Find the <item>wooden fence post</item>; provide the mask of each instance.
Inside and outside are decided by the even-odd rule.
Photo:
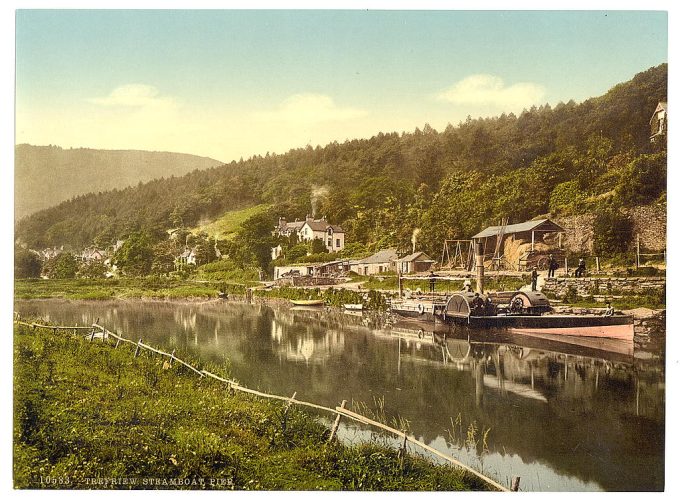
[[[116,341],[116,343],[114,348],[116,348],[117,349],[120,343],[120,339],[117,338]]]
[[[564,263],[565,267],[565,276],[568,276],[568,259],[565,255]]]
[[[404,431],[404,437],[402,445],[399,450],[398,455],[398,457],[402,459],[405,457],[406,453],[408,437],[406,431]]]
[[[174,359],[175,352],[176,350],[174,348],[173,350],[170,357],[169,364],[170,368],[172,366]]]
[[[599,273],[600,271],[600,265],[599,256],[597,256],[595,257],[596,263],[596,272]]]
[[[282,434],[286,435],[285,434],[287,425],[287,419],[289,410],[292,405],[292,400],[294,400],[296,396],[296,390],[291,397],[291,399],[287,404],[284,411],[282,421]]]
[[[336,418],[332,427],[331,431],[327,444],[332,442],[338,430],[341,418],[341,414],[338,414]],[[348,400],[343,400],[340,407],[344,409],[346,405],[347,401]]]
[[[140,350],[141,347],[139,346],[142,341],[142,339],[141,337],[138,341],[135,351],[134,355],[135,359],[139,354]]]
[[[90,332],[89,341],[92,342],[93,340],[96,328],[95,327],[93,323],[91,334]]]
[[[640,267],[640,237],[639,232],[636,236],[636,269]]]
[[[520,477],[518,476],[516,476],[512,478],[511,489],[511,491],[516,492],[519,490]]]

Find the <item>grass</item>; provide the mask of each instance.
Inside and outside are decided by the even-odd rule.
[[[212,222],[197,226],[190,231],[194,234],[198,234],[200,232],[204,232],[213,237],[217,236],[220,239],[224,239],[233,238],[240,228],[241,223],[253,216],[269,209],[271,205],[263,204],[239,210],[228,211]]]
[[[230,395],[219,381],[202,379],[179,365],[168,367],[161,358],[144,351],[135,359],[129,346],[114,347],[103,341],[88,343],[84,337],[65,332],[16,326],[14,336],[14,488],[106,488],[279,489],[446,490],[487,489],[482,482],[456,468],[433,464],[415,455],[400,457],[396,451],[379,444],[343,445],[338,443],[326,444],[328,429],[309,413],[293,406],[284,417],[284,404],[237,393]],[[208,369],[225,377],[229,370],[212,365]]]
[[[15,284],[15,299],[59,298],[77,300],[103,300],[140,298],[163,299],[192,299],[197,298],[204,299],[217,297],[219,291],[225,291],[236,294],[242,294],[245,290],[241,284],[222,281],[196,281],[157,277],[139,278],[127,278],[117,279],[70,279],[66,280],[16,279]]]

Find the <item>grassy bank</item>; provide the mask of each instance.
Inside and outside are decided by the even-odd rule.
[[[217,297],[219,291],[226,291],[235,294],[243,294],[245,288],[241,284],[222,281],[195,281],[157,277],[139,278],[126,277],[118,279],[71,279],[65,280],[19,279],[15,280],[15,298],[22,299],[59,298],[77,300],[102,300],[135,298],[174,299],[209,298]]]
[[[129,346],[115,349],[105,342],[88,343],[81,335],[16,326],[14,348],[14,485],[18,488],[140,488],[444,490],[486,489],[481,482],[457,469],[433,465],[413,455],[400,459],[395,451],[373,443],[350,447],[336,443],[326,446],[327,429],[309,414],[293,406],[284,421],[284,405],[239,394],[229,395],[221,382],[202,379],[181,366],[164,367],[160,358],[143,352],[136,360]],[[214,372],[225,376],[228,370],[212,368]]]

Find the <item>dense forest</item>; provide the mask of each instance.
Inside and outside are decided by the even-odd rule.
[[[616,85],[604,95],[584,101],[534,107],[521,113],[466,120],[439,133],[427,124],[408,133],[379,133],[371,138],[295,149],[283,154],[269,154],[175,177],[165,178],[123,189],[83,195],[22,219],[15,228],[18,242],[34,248],[61,244],[76,248],[95,243],[104,245],[142,231],[153,244],[168,238],[168,228],[192,227],[202,220],[215,218],[226,211],[266,203],[272,204],[272,209],[258,220],[264,230],[280,215],[292,219],[314,213],[344,227],[347,241],[373,249],[387,245],[408,249],[414,229],[420,229],[419,248],[438,254],[445,238],[468,238],[485,226],[496,224],[505,216],[514,223],[545,214],[559,215],[602,209],[612,211],[627,206],[666,200],[666,145],[651,145],[649,120],[658,102],[667,100],[667,64],[663,64],[636,75],[632,80]]]
[[[164,176],[174,175],[179,176],[197,169],[203,169],[221,165],[222,163],[213,159],[188,154],[131,150],[111,150],[76,148],[66,149],[56,146],[35,146],[27,144],[20,144],[15,147],[15,217],[18,219],[35,212],[55,205],[69,198],[90,192],[95,188],[100,191],[117,188],[121,189],[139,182],[146,182]]]

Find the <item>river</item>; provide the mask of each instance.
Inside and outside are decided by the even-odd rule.
[[[289,396],[297,391],[297,398],[329,406],[336,406],[344,399],[383,411],[388,419],[398,416],[409,421],[409,427],[415,436],[507,485],[513,476],[520,476],[522,491],[662,490],[664,483],[665,383],[663,341],[652,351],[625,344],[596,348],[552,343],[546,340],[505,334],[475,334],[464,331],[449,333],[413,326],[384,325],[365,317],[332,310],[296,309],[285,306],[216,301],[196,303],[185,302],[36,300],[15,302],[15,309],[24,317],[38,316],[55,323],[91,325],[95,320],[123,336],[176,352],[177,356],[195,355],[204,360],[229,363],[231,376],[247,387]],[[345,439],[365,438],[368,434],[359,427],[346,425],[341,433]],[[464,442],[474,429],[473,444]]]

